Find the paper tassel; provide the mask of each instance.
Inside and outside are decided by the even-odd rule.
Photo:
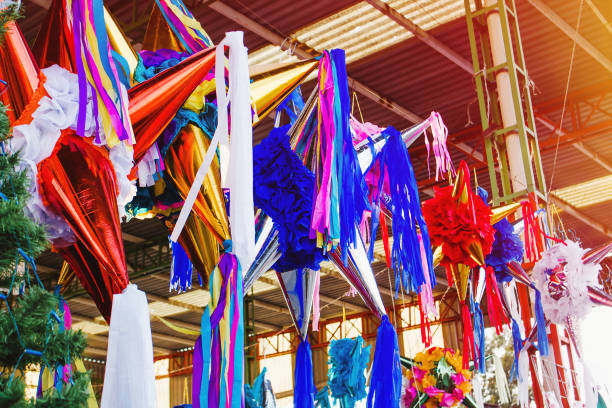
[[[543,238],[543,234],[540,228],[539,220],[535,212],[536,209],[534,204],[530,201],[523,201],[521,204],[524,226],[525,255],[527,260],[531,262],[537,261],[540,257],[542,250],[542,246],[541,242]]]
[[[501,404],[508,404],[510,401],[510,395],[508,382],[501,360],[497,355],[493,354],[496,387],[498,396]]]
[[[355,226],[359,225],[364,211],[369,208],[367,187],[358,162],[356,152],[353,147],[349,123],[350,106],[344,49],[325,52],[320,61],[319,78],[319,120],[316,147],[321,153],[315,167],[316,183],[314,208],[311,223],[311,237],[318,237],[319,246],[326,248],[330,243],[333,247],[339,244],[341,250],[341,260],[347,262],[348,249],[351,244],[355,244],[357,237]]]
[[[488,265],[485,270],[486,278],[486,291],[488,311],[489,317],[492,325],[495,326],[497,335],[500,335],[503,331],[503,326],[506,322],[510,327],[510,323],[504,312],[500,293],[495,273],[493,269]]]
[[[192,369],[192,408],[200,408],[200,395],[202,382],[203,366],[203,356],[202,337],[199,335],[194,345],[192,361],[193,368]]]
[[[310,345],[307,339],[305,339],[300,342],[296,355],[294,386],[294,395],[293,404],[295,408],[314,408],[314,401],[316,390],[314,383],[312,359],[312,355]]]
[[[549,351],[548,348],[548,340],[546,319],[544,313],[541,298],[541,294],[539,290],[535,288],[533,284],[535,292],[535,303],[534,307],[535,311],[536,322],[538,333],[538,350],[542,356],[547,356]]]
[[[476,375],[472,378],[471,384],[472,382],[472,391],[474,398],[476,406],[476,408],[484,408],[484,400],[482,392],[483,386],[482,380],[481,380],[480,376]]]
[[[529,361],[528,352],[523,349],[520,353],[519,357],[518,380],[518,401],[521,407],[522,408],[529,408]]]
[[[101,402],[101,408],[115,408],[119,407],[142,408],[148,408],[156,406],[155,376],[153,360],[153,352],[148,305],[145,293],[139,290],[136,285],[129,284],[123,292],[114,296],[113,302],[111,323],[109,329],[107,357],[103,391]],[[137,368],[138,376],[133,375],[133,370]]]
[[[477,358],[475,350],[474,339],[474,330],[472,324],[470,310],[468,305],[464,302],[461,307],[462,307],[463,335],[463,368],[468,370],[470,360],[474,361],[475,364],[477,364]]]
[[[331,408],[331,405],[329,399],[329,390],[328,386],[324,386],[321,390],[318,391],[315,397],[315,404],[316,408]]]
[[[424,307],[422,301],[422,297],[423,293],[419,293],[418,298],[420,318],[420,325],[421,337],[422,341],[426,347],[430,346],[432,341],[431,328],[430,321],[428,315],[424,311]]]
[[[181,244],[177,242],[170,241],[172,255],[170,277],[170,290],[176,290],[180,292],[183,292],[191,288],[193,266]]]
[[[402,379],[397,335],[387,316],[386,315],[381,318],[381,323],[378,329],[374,356],[371,368],[371,377],[367,400],[367,408],[375,408],[398,407],[401,394]]]
[[[436,182],[441,174],[442,178],[444,178],[448,172],[454,177],[454,168],[446,145],[446,141],[448,136],[448,129],[443,123],[441,115],[433,110],[428,120],[433,138],[433,149],[436,165]],[[425,136],[424,138],[428,156],[427,160],[429,165],[430,145],[426,135],[426,129],[424,130]]]
[[[473,302],[472,305],[474,316],[474,328],[475,350],[477,354],[475,365],[480,373],[484,374],[486,369],[485,364],[485,342],[484,319],[482,311],[478,302]]]
[[[200,390],[200,407],[223,407],[240,408],[243,390],[244,350],[243,293],[242,273],[236,256],[231,253],[231,249],[228,245],[211,277],[210,286],[211,299],[202,316],[202,345],[203,353],[202,380]]]
[[[229,143],[229,173],[226,178],[230,191],[230,222],[233,248],[243,270],[248,270],[255,257],[255,241],[253,201],[252,142],[251,108],[250,104],[247,49],[243,46],[243,32],[230,32],[217,48],[216,79],[218,110],[218,126],[200,167],[197,172],[171,236],[171,240],[176,241],[181,232],[196,199],[219,143],[226,147]],[[230,95],[226,93],[224,74],[224,63],[223,52],[225,46],[230,47]],[[229,138],[228,105],[230,101],[232,139],[230,145]],[[222,186],[224,182],[223,162],[221,166]]]
[[[522,348],[523,344],[521,333],[517,320],[516,321],[513,317],[512,322],[512,334],[513,340],[514,358],[512,367],[511,372],[511,381],[517,373],[519,366],[519,353]]]

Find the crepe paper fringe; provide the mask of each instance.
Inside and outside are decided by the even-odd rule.
[[[472,379],[472,392],[476,406],[475,408],[484,408],[483,385],[482,381],[479,376],[474,376]]]
[[[485,269],[486,279],[486,292],[488,311],[489,317],[492,325],[495,326],[497,335],[500,335],[503,331],[503,326],[506,322],[510,328],[510,323],[504,312],[502,303],[500,290],[497,282],[496,275],[491,267],[487,266]]]
[[[472,310],[474,317],[474,331],[475,349],[477,356],[475,360],[475,366],[479,372],[484,374],[486,369],[485,362],[485,342],[484,319],[482,311],[478,302],[472,302]]]
[[[513,340],[514,358],[510,376],[511,382],[514,378],[516,374],[517,376],[519,365],[519,354],[523,346],[523,342],[520,329],[517,322],[513,317],[512,322],[512,334]]]
[[[470,308],[465,301],[462,306],[463,336],[463,369],[469,369],[469,362],[474,360],[474,364],[477,365],[477,359],[474,341],[474,329],[472,323],[470,311]]]
[[[315,389],[314,383],[312,359],[312,354],[310,345],[307,339],[300,342],[296,355],[296,362],[294,384],[294,396],[293,403],[295,408],[314,408],[316,388]]]
[[[486,264],[494,269],[498,280],[505,282],[511,281],[512,277],[508,272],[507,265],[510,261],[515,261],[519,262],[523,259],[524,251],[523,243],[519,235],[515,233],[512,225],[507,219],[503,219],[493,225],[495,232],[495,236],[491,252],[485,259]]]
[[[378,223],[378,216],[377,212],[382,200],[384,180],[388,178],[389,187],[392,205],[388,206],[392,216],[393,242],[391,252],[391,267],[395,269],[396,279],[396,297],[400,281],[404,288],[420,294],[422,285],[436,286],[436,279],[433,266],[433,258],[427,226],[423,217],[414,172],[408,152],[402,140],[401,134],[392,126],[383,131],[387,139],[386,143],[377,158],[380,170],[376,192],[373,199],[372,214],[373,223],[372,228],[372,237],[376,234]],[[422,259],[421,245],[417,231],[417,225],[420,229],[426,259]],[[373,241],[370,246],[370,254],[373,249]]]
[[[549,352],[549,348],[548,339],[546,319],[544,314],[541,297],[541,292],[533,286],[535,293],[535,305],[534,303],[536,321],[537,329],[538,346],[538,350],[542,356],[547,356]]]
[[[439,177],[445,178],[445,175],[454,176],[455,172],[450,155],[447,148],[446,142],[448,135],[448,130],[444,123],[440,114],[434,111],[432,111],[429,118],[427,120],[429,123],[433,138],[432,144],[436,165],[436,181],[438,181]],[[427,137],[427,133],[425,128],[424,133],[425,144],[427,151],[427,157],[429,178],[430,176],[429,168],[430,144]]]
[[[499,356],[493,354],[494,365],[495,381],[497,392],[501,404],[508,404],[510,401],[510,394],[508,382],[501,360]]]
[[[171,252],[172,252],[170,284],[170,290],[175,290],[179,292],[184,292],[191,288],[193,266],[187,254],[179,242],[174,242],[170,240]]]
[[[356,226],[360,224],[364,211],[369,210],[368,191],[357,159],[357,155],[353,145],[349,122],[350,107],[344,50],[335,49],[330,52],[325,51],[320,61],[319,78],[318,133],[315,147],[318,155],[315,167],[316,186],[314,195],[313,214],[311,224],[311,238],[317,237],[319,247],[326,249],[340,245],[341,259],[346,265],[349,246],[355,245],[357,238]]]
[[[329,388],[326,384],[321,390],[319,390],[315,396],[315,407],[318,408],[331,408],[331,405],[329,399]]]
[[[528,352],[525,350],[521,350],[519,357],[518,380],[518,401],[521,408],[529,408],[529,361]]]
[[[328,384],[333,398],[340,401],[341,408],[353,408],[357,401],[361,400],[367,396],[366,389],[366,378],[364,374],[369,361],[371,346],[364,347],[364,340],[360,337],[353,339],[342,339],[332,341],[329,350],[329,361],[330,367],[328,375],[329,379]]]
[[[310,238],[310,221],[312,214],[312,204],[314,189],[314,174],[304,166],[298,157],[291,149],[287,133],[289,125],[279,128],[272,129],[268,136],[253,148],[253,168],[254,204],[271,217],[278,232],[279,246],[282,256],[274,265],[274,269],[278,272],[304,268],[318,270],[323,259],[321,252],[317,247],[316,241]]]
[[[378,328],[375,351],[371,369],[371,377],[367,400],[367,408],[375,408],[398,407],[401,395],[402,378],[397,335],[394,328],[389,321],[388,316],[384,315]]]
[[[542,246],[541,242],[544,236],[540,228],[539,219],[535,212],[536,209],[534,204],[530,201],[522,201],[521,207],[524,225],[524,235],[526,259],[530,262],[535,262],[540,258],[542,251]]]

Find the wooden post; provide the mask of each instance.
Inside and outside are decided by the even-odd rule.
[[[531,312],[529,294],[529,288],[522,284],[518,283],[517,288],[519,297],[519,301],[521,309],[521,318],[522,318],[526,333],[530,333],[532,328],[531,319]],[[537,368],[534,362],[535,351],[532,345],[528,350],[530,372],[532,380],[532,388],[537,408],[545,408],[542,392],[539,386]]]
[[[561,396],[561,402],[564,408],[570,408],[568,397],[568,393],[567,384],[564,371],[560,345],[561,345],[558,333],[557,326],[554,324],[550,324],[550,343],[551,343],[555,359],[558,383]]]

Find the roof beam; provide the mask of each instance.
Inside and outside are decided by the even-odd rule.
[[[549,197],[554,203],[556,205],[564,211],[589,226],[605,235],[612,239],[612,229],[605,225],[595,220],[589,216],[585,214],[575,207],[566,201],[558,197],[552,193],[549,193]]]
[[[612,62],[594,46],[581,35],[572,27],[568,24],[557,14],[540,0],[527,0],[529,3],[572,40],[606,69],[610,72],[612,72]]]
[[[370,5],[413,34],[420,40],[445,57],[472,76],[473,72],[473,64],[440,41],[422,29],[415,23],[406,17],[404,15],[381,0],[366,0]]]
[[[612,164],[595,152],[581,141],[577,141],[573,143],[572,142],[572,146],[599,165],[608,171],[612,173]],[[537,121],[550,130],[557,136],[562,137],[567,135],[566,131],[555,126],[553,122],[544,115],[542,114],[536,114],[535,117]]]
[[[286,38],[262,25],[236,10],[221,1],[216,1],[207,5],[213,10],[261,37],[272,44],[277,45],[284,49],[291,47],[295,55],[302,59],[309,59],[321,54],[320,52],[311,48],[306,45],[295,40],[286,42]],[[418,123],[424,121],[419,116],[405,108],[390,100],[353,78],[348,77],[348,83],[350,87],[364,96],[373,101],[390,110],[399,116],[406,119],[412,123]],[[296,46],[294,50],[292,46]]]
[[[599,9],[593,2],[592,0],[584,0],[591,9],[596,16],[608,31],[611,35],[612,33],[612,23],[608,22],[606,18]]]
[[[187,339],[179,337],[175,335],[168,335],[160,333],[152,332],[152,337],[154,340],[165,341],[173,343],[178,343],[189,346],[193,346],[194,342],[192,339]],[[75,320],[84,321],[100,325],[107,326],[106,322],[103,318],[99,316],[94,318],[78,314],[72,314],[72,316]]]
[[[92,341],[99,342],[107,345],[108,339],[109,338],[105,335],[86,334],[88,343],[89,344],[90,339]],[[170,349],[164,348],[156,346],[152,346],[155,353],[163,355],[172,353]],[[88,344],[87,348],[87,349],[92,348]],[[103,354],[106,354],[106,350],[105,353]]]

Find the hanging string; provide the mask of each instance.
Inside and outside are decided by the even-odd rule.
[[[572,75],[578,33],[580,28],[583,9],[584,0],[581,0],[580,3],[575,32],[576,34],[573,39],[572,44],[572,49],[568,74],[565,88],[561,116],[557,132],[557,137],[552,171],[547,196],[552,190],[552,189],[556,172],[557,162],[561,136],[563,133],[563,124],[571,79]]]

